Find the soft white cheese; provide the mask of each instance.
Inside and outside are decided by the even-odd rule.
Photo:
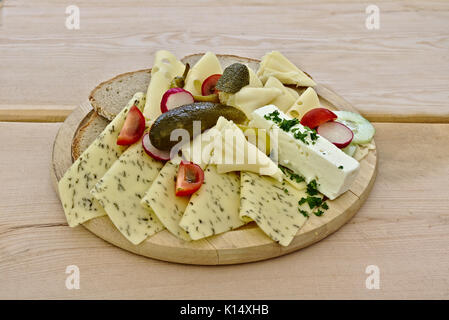
[[[270,114],[275,111],[279,112],[279,118],[288,120],[293,119],[286,115],[274,105],[268,105],[253,111],[250,126],[266,129],[272,137],[277,137],[278,160],[280,164],[304,176],[308,183],[315,179],[318,184],[318,190],[332,200],[348,190],[355,179],[358,173],[360,166],[356,160],[346,154],[326,139],[318,135],[318,139],[314,143],[308,138],[306,138],[307,144],[300,140],[295,138],[292,131],[287,132],[283,130],[272,120],[267,120],[264,116]],[[300,124],[293,127],[302,132],[307,130]],[[272,139],[275,143],[277,139]]]

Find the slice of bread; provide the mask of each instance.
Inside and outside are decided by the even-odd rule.
[[[99,115],[95,111],[91,111],[81,124],[76,133],[72,143],[72,159],[76,160],[99,135],[106,127],[110,121]]]

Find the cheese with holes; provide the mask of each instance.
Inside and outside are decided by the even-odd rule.
[[[91,191],[91,192],[105,210],[111,220],[120,232],[131,242],[136,245],[140,243],[153,234],[164,229],[161,223],[152,210],[145,209],[140,204],[142,199],[163,166],[162,162],[155,160],[145,153],[141,139],[137,142],[128,148],[104,175]]]
[[[185,68],[184,64],[177,59],[173,54],[165,50],[161,50],[156,52],[153,66],[151,72],[151,78],[147,93],[147,99],[144,111],[144,116],[148,119],[154,121],[161,113],[161,100],[164,93],[169,89],[171,81],[177,76],[182,76]]]
[[[193,67],[189,72],[186,78],[184,89],[195,95],[202,95],[201,88],[204,80],[210,76],[214,74],[222,74],[222,70],[221,65],[218,59],[215,54],[211,52],[206,52],[200,59]]]
[[[177,197],[175,194],[175,186],[178,169],[178,165],[172,161],[167,161],[150,187],[147,191],[141,203],[144,207],[154,212],[164,226],[175,236],[186,241],[190,241],[191,239],[185,231],[178,225],[189,202],[189,197]]]
[[[316,84],[312,79],[299,69],[277,50],[272,52],[268,53],[263,57],[258,70],[257,75],[261,80],[264,84],[270,76],[273,76],[280,80],[284,84],[290,84],[298,86],[315,86]]]
[[[234,172],[220,174],[214,165],[209,165],[204,172],[205,176],[204,183],[199,190],[191,196],[189,203],[179,224],[189,235],[194,240],[196,240],[235,229],[245,224],[239,217],[240,191],[240,178],[238,174]]]
[[[288,184],[279,182],[269,177],[260,176],[256,174],[248,172],[241,172],[241,193],[240,216],[243,218],[248,217],[255,221],[259,228],[273,240],[284,246],[288,246],[298,231],[306,222],[307,218],[299,212],[298,202],[302,197],[306,197],[305,191],[300,191]]]
[[[318,184],[318,190],[332,200],[348,190],[358,174],[360,167],[359,163],[354,159],[346,154],[332,143],[326,139],[318,135],[316,140],[312,140],[310,134],[300,123],[296,125],[287,132],[281,129],[277,123],[264,117],[274,113],[278,113],[278,118],[284,120],[290,120],[293,119],[283,113],[274,105],[268,105],[253,112],[253,119],[250,124],[251,126],[268,130],[271,135],[277,136],[277,141],[278,159],[280,164],[305,177],[307,183],[315,179]],[[294,136],[298,133],[305,134],[304,141]]]
[[[235,171],[250,171],[262,175],[268,175],[282,182],[283,174],[276,164],[263,152],[255,145],[247,141],[244,134],[240,128],[230,120],[220,117],[215,127],[221,133],[221,138],[214,140],[214,148],[210,163],[215,164],[219,173]]]
[[[292,89],[286,87],[276,78],[272,76],[270,77],[269,77],[264,86],[266,88],[276,88],[280,90],[281,94],[274,98],[270,103],[276,105],[281,111],[285,112],[292,106],[295,101],[296,95],[294,95],[291,91]]]
[[[231,98],[228,104],[241,110],[249,118],[251,117],[251,113],[256,109],[267,104],[271,101],[283,93],[279,88],[255,88],[246,86],[236,93],[234,94],[233,99]]]
[[[305,113],[306,113],[312,109],[316,108],[320,108],[320,102],[317,94],[313,88],[309,88],[304,91],[298,99],[294,102],[292,106],[288,109],[287,114],[292,117],[297,118],[301,120]]]
[[[90,191],[100,179],[125,150],[125,146],[119,146],[116,142],[121,129],[125,121],[128,112],[132,105],[136,105],[141,111],[145,103],[145,94],[137,92],[124,108],[107,126],[103,131],[70,167],[59,182],[58,187],[60,197],[69,227],[73,227],[93,218],[107,214],[90,193]]]

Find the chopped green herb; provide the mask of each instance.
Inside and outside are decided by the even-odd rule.
[[[307,191],[306,191],[308,195],[313,196],[318,194],[317,185],[317,183],[315,179],[308,184],[307,185]]]
[[[307,140],[306,142],[307,135],[308,137],[307,132],[301,133],[303,132],[298,131],[294,133],[294,138],[300,140],[304,143],[308,145],[309,144]]]
[[[344,168],[341,164],[338,168],[338,169],[342,170]]]
[[[317,216],[321,216],[325,213],[321,210],[319,208],[316,212],[312,212]]]
[[[309,217],[308,213],[306,211],[299,208],[298,207],[299,212],[305,217]]]
[[[281,123],[280,122],[279,127],[283,130],[287,132],[290,131],[291,128],[296,125],[299,124],[299,120],[295,118],[294,119],[288,120],[283,119]]]
[[[329,208],[327,203],[325,202],[323,202],[323,205],[322,203],[321,208],[325,209],[323,210],[328,210]]]

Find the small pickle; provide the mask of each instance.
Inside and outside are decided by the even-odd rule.
[[[183,74],[180,78],[180,76],[176,76],[171,82],[170,84],[170,88],[183,88],[185,84],[185,80],[190,69],[190,65],[187,63]]]
[[[218,94],[211,94],[209,95],[204,96],[200,95],[193,95],[194,100],[197,102],[219,102],[219,99]]]
[[[246,137],[249,142],[255,144],[263,153],[264,151],[266,155],[269,155],[271,151],[270,138],[270,137],[267,131],[263,129],[255,128],[240,124],[236,125],[242,130]],[[259,136],[262,132],[262,130],[265,131],[265,137],[260,137],[259,139]]]

